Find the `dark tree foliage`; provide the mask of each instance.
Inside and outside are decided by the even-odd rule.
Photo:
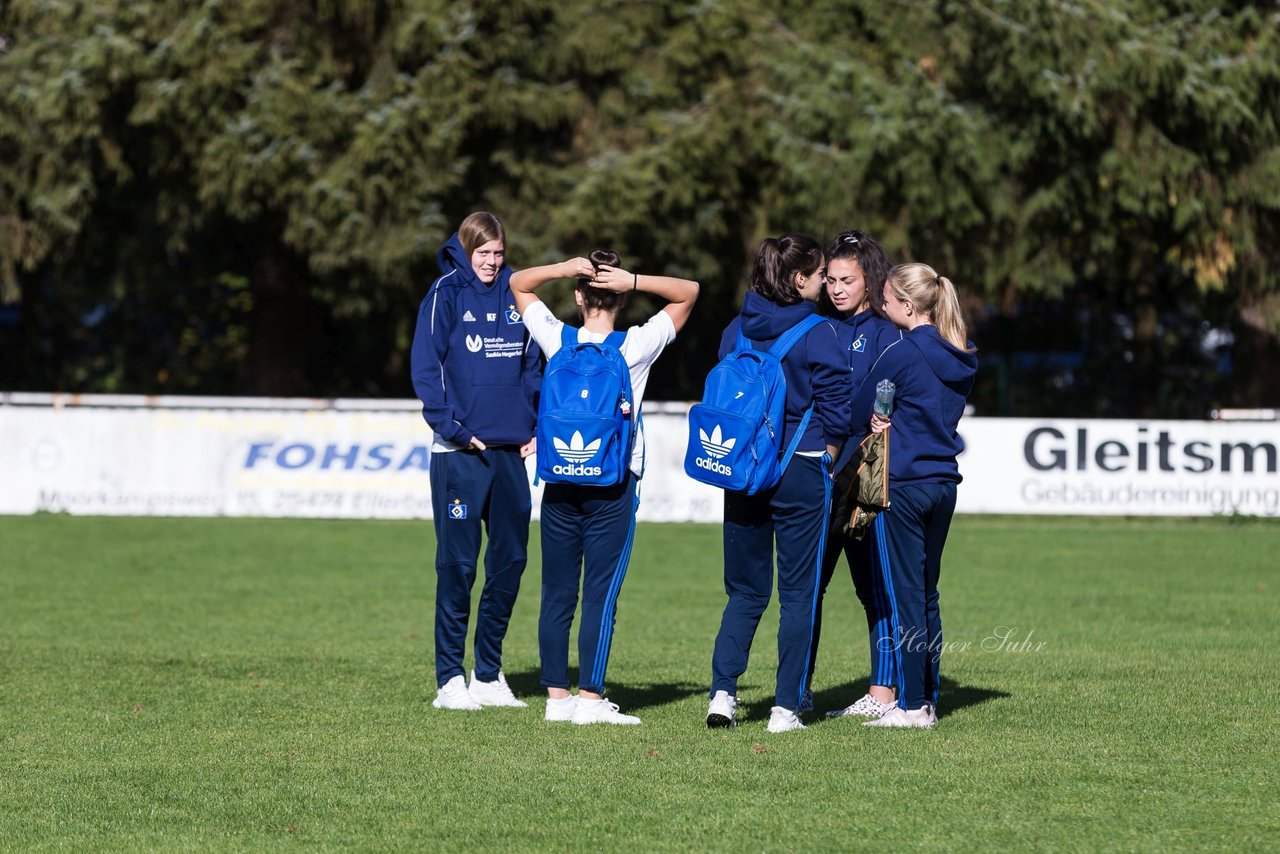
[[[799,229],[822,237],[853,225],[875,233],[898,260],[926,260],[961,284],[983,367],[974,399],[981,413],[1202,417],[1213,406],[1280,405],[1272,378],[1280,369],[1280,227],[1280,8],[1275,4],[1076,0],[724,2],[448,2],[444,0],[9,0],[0,16],[0,388],[95,391],[408,396],[407,353],[417,304],[434,275],[434,251],[470,210],[493,209],[509,226],[509,260],[518,267],[612,246],[632,269],[692,276],[704,285],[694,320],[653,374],[652,398],[696,398],[760,237]],[[562,313],[573,305],[565,287],[549,296]],[[653,309],[636,299],[629,321]]]

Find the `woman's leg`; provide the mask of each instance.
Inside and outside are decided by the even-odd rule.
[[[934,639],[933,653],[929,659],[926,686],[932,688],[931,703],[937,708],[940,685],[940,658],[942,649],[943,635],[939,606],[938,583],[940,575],[941,559],[955,507],[957,491],[954,484],[934,485],[935,501],[926,532],[926,569],[925,573],[926,623],[930,637]]]
[[[873,557],[874,531],[868,531],[861,540],[850,538],[845,539],[845,551],[856,593],[867,617],[870,662],[869,695],[883,703],[892,703],[896,700],[894,689],[897,667],[895,646],[891,627],[892,611],[885,586]]]
[[[476,679],[485,683],[497,680],[501,667],[502,646],[527,560],[527,547],[531,507],[531,496],[525,467],[518,448],[485,451],[492,471],[485,512],[488,540],[485,556],[485,578],[478,609],[475,639]]]
[[[435,626],[434,630],[437,683],[442,686],[456,676],[465,676],[463,664],[472,590],[481,540],[482,512],[490,481],[490,469],[479,452],[458,451],[433,454],[429,466],[435,532],[437,541],[435,565],[437,574]]]
[[[745,672],[754,635],[772,593],[773,525],[769,504],[772,490],[751,496],[730,492],[724,494],[724,585],[728,598],[713,649],[711,698],[718,690],[736,696],[738,679]]]
[[[549,698],[560,699],[569,695],[568,654],[571,628],[578,600],[578,592],[583,553],[582,529],[583,517],[573,498],[580,488],[558,484],[548,484],[544,492],[541,510],[542,581],[538,629],[539,650],[541,666],[541,684],[547,687]]]
[[[791,461],[770,502],[777,542],[778,588],[780,607],[778,642],[779,661],[775,689],[775,705],[794,712],[799,708],[807,680],[815,612],[818,598],[821,563],[824,551],[829,515],[831,481],[827,474],[828,460],[796,455]]]
[[[592,498],[584,503],[584,550],[582,618],[579,633],[579,694],[585,699],[600,699],[604,692],[605,677],[615,624],[618,596],[626,574],[634,538],[636,502],[636,478],[629,471],[627,479],[616,487],[592,489]]]
[[[931,702],[933,694],[931,685],[927,686],[930,672],[928,660],[932,653],[926,611],[926,563],[925,544],[926,520],[931,510],[931,496],[924,487],[916,485],[893,488],[891,492],[891,507],[877,516],[875,527],[875,542],[884,580],[891,598],[894,642],[898,649],[898,705],[905,710],[915,710]]]

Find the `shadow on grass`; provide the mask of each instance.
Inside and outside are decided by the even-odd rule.
[[[617,703],[626,713],[635,713],[640,710],[674,703],[694,695],[706,695],[707,685],[685,682],[673,683],[619,683],[606,685],[606,693],[610,700]],[[545,696],[545,689],[541,684],[541,671],[536,669],[505,673],[509,685],[514,693],[523,699]],[[571,677],[577,675],[571,671]]]
[[[971,685],[962,685],[943,675],[941,679],[938,714],[939,718],[943,718],[956,711],[997,699],[1011,697],[1007,691]],[[811,723],[826,719],[824,713],[845,707],[857,700],[865,693],[869,677],[851,681],[814,692],[814,713],[805,713],[806,722]],[[755,700],[743,706],[747,719],[767,718],[774,703],[774,698],[770,696]]]

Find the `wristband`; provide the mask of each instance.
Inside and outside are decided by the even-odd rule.
[[[638,273],[633,273],[633,291],[637,290],[638,286]]]

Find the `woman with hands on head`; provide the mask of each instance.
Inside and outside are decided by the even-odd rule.
[[[627,369],[631,398],[623,411],[633,426],[634,443],[617,482],[606,486],[548,481],[541,503],[542,595],[539,621],[539,645],[543,684],[547,690],[546,721],[638,725],[641,719],[623,713],[604,696],[604,683],[616,617],[617,600],[628,566],[638,504],[638,482],[643,473],[644,439],[640,413],[651,366],[686,323],[698,295],[698,283],[687,279],[633,273],[623,268],[616,252],[600,249],[590,255],[517,272],[511,280],[515,301],[531,334],[548,358],[548,385],[552,385],[557,354],[568,357],[576,344],[589,343],[616,348]],[[574,295],[583,323],[579,329],[561,322],[534,293],[542,286],[558,279],[576,279]],[[642,325],[615,332],[616,320],[630,293],[649,293],[668,302]],[[568,667],[569,637],[581,587],[582,604],[578,643],[578,695],[571,694]],[[538,448],[539,457],[558,453],[555,441]],[[541,419],[556,417],[544,398]],[[570,450],[579,462],[592,448]]]

